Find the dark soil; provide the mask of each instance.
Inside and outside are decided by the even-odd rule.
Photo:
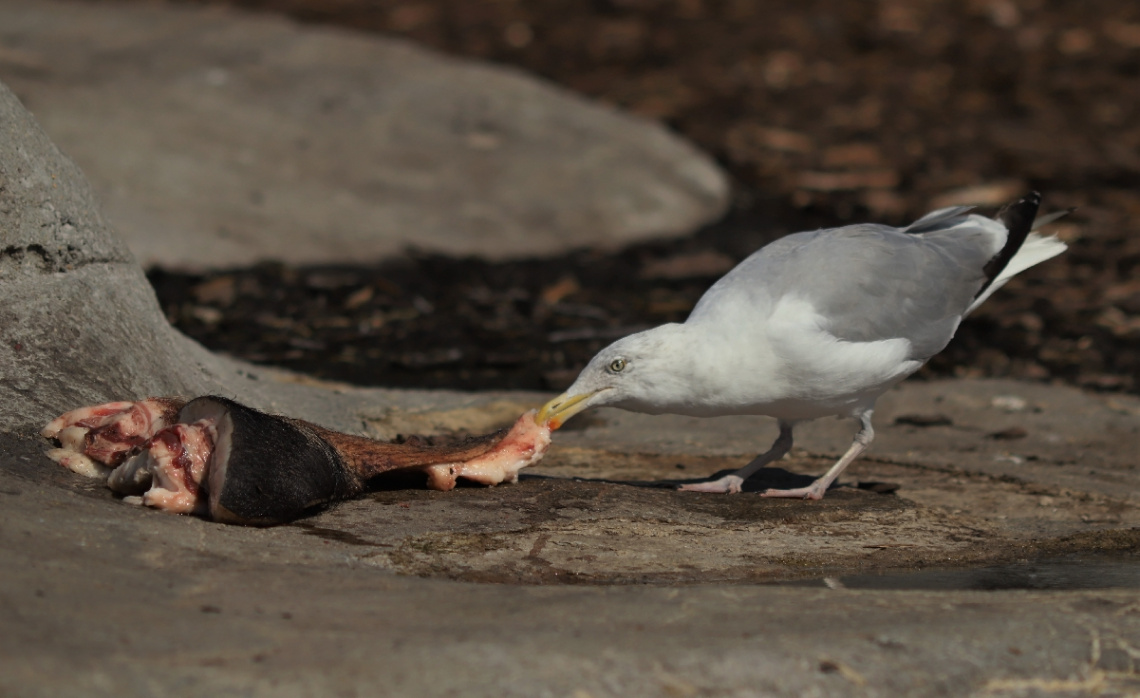
[[[1047,209],[1079,207],[1058,229],[1071,251],[1012,281],[963,326],[953,344],[925,369],[926,375],[988,375],[1061,380],[1104,390],[1140,391],[1140,77],[1140,5],[1122,0],[968,0],[798,1],[633,0],[469,2],[465,0],[220,0],[224,3],[289,14],[299,19],[402,35],[446,52],[513,64],[603,101],[664,122],[711,152],[735,177],[736,205],[728,219],[689,238],[639,246],[613,254],[580,251],[560,258],[498,264],[420,255],[372,267],[304,269],[267,266],[194,277],[154,269],[150,276],[173,323],[211,348],[332,378],[375,386],[560,389],[603,344],[633,329],[680,319],[725,266],[769,240],[793,230],[870,219],[900,224],[938,205],[968,200],[1000,204],[1033,187],[1045,193]]]

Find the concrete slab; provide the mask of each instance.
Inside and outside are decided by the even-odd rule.
[[[618,246],[650,237],[684,234],[721,214],[728,202],[727,178],[707,156],[655,123],[622,114],[513,69],[448,58],[402,41],[328,28],[303,27],[279,17],[164,3],[68,3],[51,0],[0,1],[0,76],[27,105],[53,139],[88,173],[108,215],[141,263],[179,267],[221,267],[272,259],[301,263],[358,262],[401,253],[408,247],[501,258],[549,254],[587,245]]]

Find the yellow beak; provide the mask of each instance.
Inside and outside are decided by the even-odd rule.
[[[595,395],[597,391],[589,393],[570,396],[565,393],[553,399],[544,405],[535,417],[536,422],[540,425],[549,424],[552,431],[556,430],[570,418],[588,407],[588,399]]]

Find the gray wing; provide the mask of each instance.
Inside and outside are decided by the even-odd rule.
[[[717,313],[719,306],[743,302],[767,309],[781,296],[790,293],[809,301],[826,320],[825,330],[844,340],[864,342],[903,337],[912,343],[911,358],[925,360],[946,346],[977,293],[988,281],[983,268],[1004,243],[1002,227],[959,208],[933,212],[906,229],[866,224],[794,234],[773,242],[748,258],[708,290],[689,318],[694,321]]]

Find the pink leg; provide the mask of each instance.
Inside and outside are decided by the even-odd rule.
[[[799,498],[815,500],[822,499],[827,489],[845,469],[852,462],[868,448],[874,437],[874,433],[871,423],[872,410],[868,410],[860,416],[861,426],[852,444],[844,455],[840,459],[826,474],[815,481],[808,487],[784,490],[769,489],[760,494],[763,497]]]
[[[744,481],[764,466],[783,457],[790,449],[793,444],[792,424],[780,422],[780,435],[768,451],[758,456],[744,467],[731,474],[710,482],[688,484],[680,486],[679,490],[718,493],[739,493]]]

